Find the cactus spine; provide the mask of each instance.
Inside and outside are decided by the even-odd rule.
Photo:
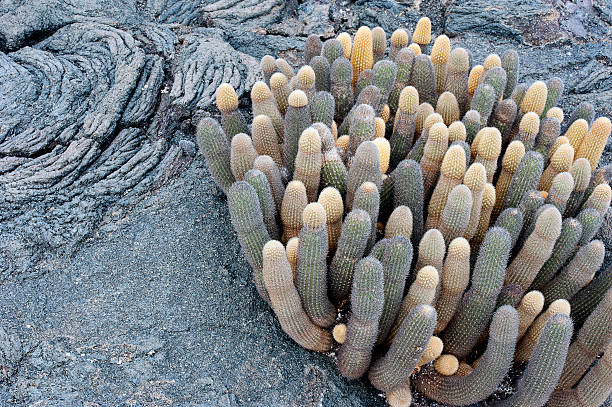
[[[281,206],[281,219],[283,226],[283,230],[282,241],[286,242],[290,239],[298,235],[302,227],[302,213],[308,203],[305,185],[300,181],[295,180],[290,182],[287,186],[285,192]]]
[[[380,172],[380,159],[378,147],[371,141],[366,141],[361,144],[358,147],[348,172],[347,183],[346,205],[348,210],[352,209],[353,199],[356,191],[362,183],[369,181],[373,183],[379,191],[382,185],[382,176]]]

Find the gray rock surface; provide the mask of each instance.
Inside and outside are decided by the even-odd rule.
[[[213,92],[221,82],[231,82],[242,98],[241,105],[248,113],[248,90],[259,76],[258,59],[265,54],[279,55],[299,64],[304,40],[311,32],[327,38],[342,30],[353,32],[362,24],[382,26],[389,35],[397,26],[411,29],[423,14],[432,18],[435,34],[446,33],[454,43],[471,48],[476,61],[514,46],[521,56],[521,82],[558,76],[566,82],[561,105],[568,113],[579,101],[590,100],[599,115],[612,116],[612,11],[609,2],[444,0],[303,1],[257,0],[0,0],[0,331],[0,406],[368,406],[385,405],[378,393],[364,381],[350,382],[340,377],[331,358],[307,352],[289,340],[254,289],[247,266],[230,225],[224,196],[217,191],[194,145],[194,124],[203,116],[216,115]],[[610,219],[601,234],[610,249]],[[609,163],[612,152],[608,145],[604,160]]]

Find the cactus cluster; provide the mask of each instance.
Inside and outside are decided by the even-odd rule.
[[[255,287],[277,316],[282,329],[303,348],[335,355],[340,373],[352,380],[366,375],[392,406],[409,406],[413,390],[437,402],[456,407],[482,402],[500,406],[597,406],[607,398],[611,388],[612,328],[612,271],[602,269],[606,247],[596,237],[610,204],[612,167],[597,168],[612,127],[607,117],[595,118],[591,104],[581,103],[570,116],[556,106],[565,88],[559,77],[521,84],[519,54],[513,50],[490,55],[478,66],[467,49],[453,46],[444,34],[432,40],[431,21],[422,17],[412,32],[400,28],[388,36],[382,28],[361,27],[352,38],[347,32],[324,41],[312,34],[305,43],[304,64],[296,70],[283,59],[265,56],[260,63],[265,79],[252,85],[252,126],[248,126],[232,87],[225,83],[216,91],[221,124],[209,117],[198,124],[198,142],[214,181],[227,196],[232,225],[253,272]],[[495,395],[511,368],[522,373],[511,391]]]

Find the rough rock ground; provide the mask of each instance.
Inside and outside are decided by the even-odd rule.
[[[362,24],[382,26],[389,34],[400,25],[411,28],[422,15],[430,16],[437,34],[445,32],[455,43],[470,47],[479,62],[489,53],[516,47],[522,58],[521,81],[560,76],[566,83],[562,106],[568,111],[581,100],[593,102],[598,115],[612,116],[612,8],[607,0],[585,2],[484,0],[364,1],[200,0],[0,0],[0,295],[0,406],[384,406],[381,396],[364,381],[350,382],[341,378],[330,358],[303,350],[289,340],[253,288],[248,267],[230,225],[224,197],[216,190],[193,142],[194,125],[201,116],[217,115],[211,101],[219,83],[228,81],[243,95],[259,76],[258,59],[268,52],[298,64],[304,39],[313,32],[328,38],[341,30],[353,32]],[[612,236],[608,226],[601,234],[610,249]],[[609,163],[611,151],[608,145],[604,160]]]

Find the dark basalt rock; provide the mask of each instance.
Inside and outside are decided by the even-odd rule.
[[[292,63],[300,62],[302,45],[310,33],[330,38],[343,29],[352,33],[361,25],[382,26],[389,36],[398,27],[412,28],[421,15],[431,17],[435,36],[446,32],[453,44],[470,47],[476,61],[514,46],[521,56],[520,83],[557,76],[566,82],[562,105],[567,113],[583,99],[592,103],[598,115],[612,116],[610,100],[612,64],[612,11],[608,1],[572,2],[485,0],[362,1],[200,0],[0,0],[0,405],[28,406],[137,405],[215,406],[383,406],[383,398],[365,381],[350,382],[340,376],[331,358],[302,350],[283,333],[273,314],[257,296],[248,266],[231,229],[225,199],[216,189],[194,146],[194,124],[202,116],[217,115],[213,94],[220,83],[229,81],[236,89],[247,114],[249,88],[259,77],[259,58],[266,54],[282,56]],[[600,233],[609,250],[611,234],[609,217]],[[609,163],[610,145],[601,160]],[[499,392],[509,392],[510,384],[505,382]],[[416,394],[419,405],[429,405]]]

